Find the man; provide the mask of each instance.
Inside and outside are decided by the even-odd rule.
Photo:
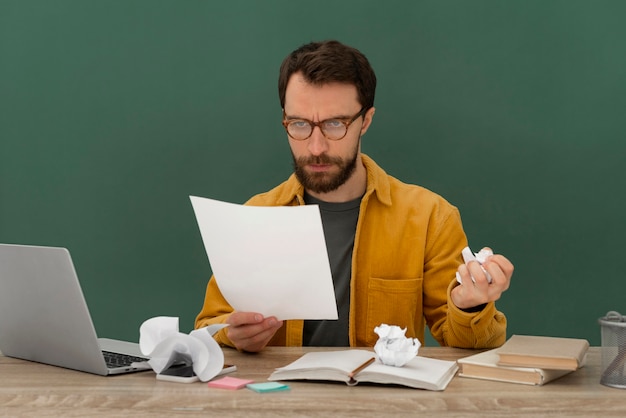
[[[280,320],[253,312],[234,312],[220,293],[215,280],[209,280],[203,308],[196,320],[196,329],[217,322],[231,325],[215,335],[218,342],[245,351],[258,352],[268,345],[357,346],[373,346],[378,339],[373,328],[383,323],[407,328],[407,336],[423,339],[426,324],[440,345],[473,348],[497,347],[506,340],[506,317],[496,310],[495,302],[509,286],[514,267],[503,255],[492,255],[482,266],[473,261],[467,266],[462,263],[461,252],[467,243],[458,210],[439,196],[419,186],[405,184],[387,174],[369,157],[361,153],[361,139],[371,125],[375,111],[374,104],[376,77],[366,57],[357,50],[336,41],[306,44],[287,56],[280,67],[279,94],[285,126],[294,162],[294,174],[286,181],[268,192],[253,197],[246,204],[260,206],[319,204],[339,311],[338,321]],[[454,276],[458,270],[463,284],[458,284]]]

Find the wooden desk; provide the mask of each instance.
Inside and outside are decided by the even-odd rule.
[[[591,417],[626,416],[626,391],[599,385],[601,363],[599,347],[592,347],[589,352],[587,367],[541,387],[536,387],[455,377],[444,392],[435,392],[399,387],[364,385],[349,387],[342,383],[300,382],[289,381],[290,391],[264,394],[259,394],[246,389],[235,391],[211,389],[201,382],[186,384],[157,381],[153,372],[142,372],[124,376],[103,377],[0,356],[0,416],[180,416],[208,415],[222,417],[279,416],[312,416],[337,417],[405,415],[463,417],[470,415],[483,416],[564,416]],[[286,365],[308,351],[325,349],[284,348],[269,348],[258,354],[243,354],[229,349],[225,350],[226,361],[237,364],[239,370],[231,375],[264,382],[274,368]],[[421,355],[452,360],[472,354],[473,351],[448,348],[423,347],[420,351]]]

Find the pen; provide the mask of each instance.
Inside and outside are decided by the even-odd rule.
[[[352,378],[361,371],[365,368],[371,364],[375,361],[375,357],[372,357],[364,363],[359,366],[355,369],[349,374],[349,377]]]

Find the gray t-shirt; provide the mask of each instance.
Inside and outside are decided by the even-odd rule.
[[[329,259],[338,310],[338,320],[304,320],[303,346],[339,346],[344,347],[349,346],[349,337],[348,333],[349,321],[351,266],[354,240],[361,202],[361,197],[350,202],[335,203],[323,202],[305,193],[304,199],[306,204],[315,204],[319,205]]]

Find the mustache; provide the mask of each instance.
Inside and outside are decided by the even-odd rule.
[[[331,157],[325,154],[317,156],[301,157],[297,159],[298,165],[319,164],[332,164],[341,165],[343,161],[338,157]]]

